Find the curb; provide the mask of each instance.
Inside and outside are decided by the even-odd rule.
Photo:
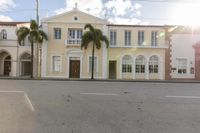
[[[0,77],[0,80],[38,80],[43,81],[41,80],[46,81],[88,81],[95,82],[93,81],[98,82],[137,82],[152,83],[195,83],[199,84],[200,82],[199,80],[128,80],[112,79],[92,79],[94,80],[88,79],[76,79],[60,78],[28,78],[20,77],[22,78],[18,77]]]

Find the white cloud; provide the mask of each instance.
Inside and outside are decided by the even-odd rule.
[[[0,0],[0,11],[6,11],[10,8],[14,8],[16,6],[13,0]]]
[[[134,2],[131,0],[65,0],[65,5],[67,5],[63,8],[58,9],[54,12],[57,14],[58,14],[71,10],[75,7],[75,3],[79,4],[78,5],[78,9],[80,10],[96,16],[98,17],[102,17],[107,19],[111,22],[113,23],[128,24],[137,24],[141,22],[139,19],[136,19],[137,16],[140,16],[141,12],[142,5],[139,4]]]
[[[14,21],[8,16],[0,15],[0,21],[5,21],[3,22],[7,21],[6,22]]]
[[[86,11],[91,14],[96,15],[102,10],[102,4],[101,0],[66,0],[66,6],[65,8],[61,8],[56,10],[55,13],[58,14],[68,11],[74,8],[75,7],[75,3],[79,4],[77,5],[79,9],[79,10]]]

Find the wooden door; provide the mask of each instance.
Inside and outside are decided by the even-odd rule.
[[[114,61],[109,61],[109,79],[116,79],[116,63],[118,62]]]
[[[70,60],[70,78],[80,78],[80,60]]]

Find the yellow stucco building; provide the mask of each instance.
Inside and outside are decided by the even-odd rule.
[[[43,29],[48,35],[49,40],[43,44],[42,49],[42,77],[67,78],[91,78],[91,60],[92,50],[90,45],[86,50],[80,48],[81,41],[81,37],[84,32],[84,28],[85,24],[90,23],[96,28],[102,29],[104,35],[108,37],[110,41],[110,45],[108,49],[104,44],[100,50],[95,49],[95,67],[94,71],[96,79],[165,79],[165,49],[168,47],[165,43],[165,31],[164,26],[140,25],[119,25],[111,24],[107,21],[85,13],[78,10],[79,9],[74,9],[74,10],[58,15],[41,20]]]

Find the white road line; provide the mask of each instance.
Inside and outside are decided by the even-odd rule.
[[[35,110],[27,94],[25,93],[24,92],[24,96],[28,103],[31,109],[31,111],[35,112]]]
[[[0,91],[0,93],[26,93],[23,91]]]
[[[182,98],[195,99],[200,99],[200,96],[166,96],[164,97],[171,98]]]
[[[33,111],[34,113],[35,110],[27,94],[23,91],[0,91],[0,93],[23,93],[26,100],[27,101],[29,106],[32,112]]]
[[[109,96],[117,96],[119,94],[111,93],[79,93],[82,95],[101,95],[104,96],[102,95]]]

